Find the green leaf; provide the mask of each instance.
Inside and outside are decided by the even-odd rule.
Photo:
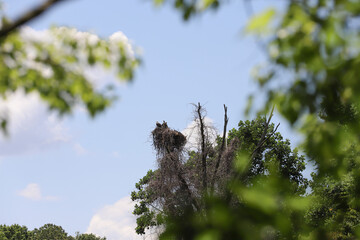
[[[208,8],[217,1],[215,0],[202,0],[201,3],[201,8],[202,10],[206,10]]]
[[[255,34],[259,34],[264,33],[268,31],[268,27],[272,19],[273,20],[274,19],[276,12],[277,11],[273,8],[268,8],[270,9],[267,9],[260,14],[256,15],[250,19],[246,27],[246,32]]]

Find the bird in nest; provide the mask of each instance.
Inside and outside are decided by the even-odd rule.
[[[160,124],[157,120],[156,125],[156,126],[160,128],[160,127],[164,128],[168,128],[167,123],[168,122],[163,121],[163,124]]]

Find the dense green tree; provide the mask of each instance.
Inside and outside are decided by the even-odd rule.
[[[261,117],[251,121],[240,121],[237,129],[230,130],[225,140],[218,135],[216,143],[212,143],[208,133],[209,129],[202,120],[204,116],[200,112],[201,107],[199,104],[197,110],[198,118],[194,121],[199,123],[199,150],[185,149],[186,139],[181,133],[169,128],[166,123],[158,124],[152,133],[154,141],[153,145],[157,151],[158,161],[158,168],[154,171],[150,170],[136,185],[136,191],[132,192],[132,200],[137,202],[133,213],[138,216],[136,230],[137,234],[144,234],[146,229],[159,225],[163,227],[167,225],[167,219],[183,219],[187,214],[196,213],[203,219],[207,219],[207,214],[203,214],[208,206],[208,197],[223,199],[235,212],[243,208],[244,200],[237,197],[234,191],[227,191],[229,183],[235,179],[240,182],[242,186],[249,189],[256,184],[260,186],[276,177],[292,191],[293,196],[301,197],[305,192],[308,184],[307,180],[303,177],[302,172],[305,168],[305,158],[299,155],[297,151],[291,149],[289,140],[284,140],[274,124],[270,123],[271,115],[268,119]],[[192,239],[191,233],[183,228],[181,232],[191,235],[183,235],[183,239]],[[236,158],[242,158],[241,164],[234,168]],[[202,158],[205,158],[206,175],[203,175],[204,171]],[[228,118],[225,114],[225,123]],[[246,161],[248,156],[251,161]]]
[[[81,234],[77,233],[74,239],[75,240],[106,240],[106,238],[104,237],[102,238],[97,236],[93,234],[87,234],[85,233]]]
[[[43,240],[53,239],[60,240],[66,240],[68,239],[68,235],[62,227],[52,224],[46,224],[38,229],[36,227],[33,231],[32,230],[34,239]]]
[[[93,234],[89,234],[83,233],[84,234],[76,233],[75,237],[68,235],[64,229],[60,226],[52,224],[46,224],[39,228],[40,229],[35,228],[35,229],[31,231],[25,226],[21,226],[17,224],[14,224],[10,226],[4,225],[0,225],[0,240],[106,240],[106,238],[99,237]]]
[[[31,234],[27,227],[18,225],[19,224],[14,224],[10,226],[2,225],[0,225],[0,240],[26,240],[31,239]]]
[[[238,125],[238,129],[233,129],[228,132],[228,142],[238,141],[240,144],[239,148],[252,151],[251,163],[246,172],[244,172],[245,181],[249,182],[260,175],[264,176],[269,174],[274,163],[278,168],[277,174],[294,184],[294,192],[298,195],[304,194],[308,185],[308,182],[302,174],[305,168],[305,160],[304,156],[298,154],[298,149],[292,150],[288,139],[284,140],[277,128],[272,123],[267,127],[265,118],[259,117],[257,119],[250,121],[240,121]],[[258,145],[262,141],[264,142],[259,148]],[[262,136],[265,130],[267,133],[263,136]]]

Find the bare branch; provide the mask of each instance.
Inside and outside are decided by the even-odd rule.
[[[218,168],[219,168],[220,163],[224,150],[226,147],[226,134],[228,121],[227,112],[227,108],[225,104],[224,105],[224,127],[223,132],[222,143],[219,152],[215,167],[212,179],[212,188],[213,188],[215,181],[216,176]]]
[[[200,125],[201,143],[201,152],[202,170],[202,175],[203,189],[206,190],[207,188],[207,169],[206,160],[207,156],[206,145],[205,130],[205,126],[203,121],[204,119],[202,115],[202,108],[200,104],[201,103],[198,103],[196,112],[199,119]]]
[[[10,34],[10,33],[18,28],[23,25],[33,20],[48,10],[56,4],[65,0],[49,0],[34,8],[24,14],[14,21],[10,23],[4,25],[0,30],[0,38],[3,38]]]
[[[259,145],[263,145],[267,140],[275,134],[280,124],[279,122],[278,124],[274,130],[269,134],[270,135],[266,137]]]
[[[261,137],[259,142],[258,143],[256,147],[253,151],[250,159],[253,159],[255,157],[259,150],[263,145],[277,130],[280,124],[280,122],[277,126],[273,132],[267,137],[266,136],[268,132],[268,130],[270,123],[272,116],[273,118],[273,114],[274,108],[275,107],[274,105],[268,119],[265,118],[265,125],[264,130]]]
[[[164,213],[164,211],[155,206],[151,203],[148,203],[149,205],[150,206],[156,210],[162,213]]]

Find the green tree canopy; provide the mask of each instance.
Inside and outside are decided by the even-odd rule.
[[[39,228],[40,229],[35,228],[35,229],[31,231],[25,226],[21,226],[17,224],[14,224],[9,226],[5,225],[0,225],[0,240],[106,240],[106,237],[99,237],[93,234],[89,234],[85,233],[81,234],[77,232],[75,237],[71,236],[60,226],[53,224],[46,224]]]
[[[52,224],[45,224],[45,225],[41,227],[38,229],[35,228],[32,232],[35,239],[42,240],[54,239],[61,240],[66,240],[68,239],[68,235],[62,227]]]
[[[2,225],[0,225],[0,240],[26,240],[30,239],[31,235],[31,234],[27,228],[28,227],[17,225],[19,224],[14,224],[10,226]]]
[[[102,238],[97,236],[93,234],[89,234],[85,233],[81,234],[77,233],[74,239],[75,240],[106,240],[106,238],[104,237]]]

